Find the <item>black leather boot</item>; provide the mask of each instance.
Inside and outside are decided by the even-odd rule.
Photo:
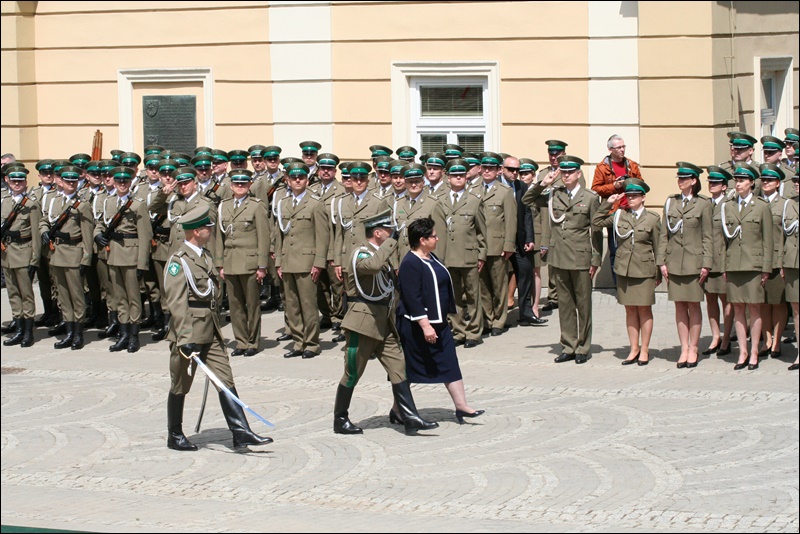
[[[163,316],[161,327],[152,336],[153,341],[159,341],[164,340],[167,336],[169,332],[170,328],[169,323],[170,325],[171,314],[166,312]]]
[[[233,444],[234,448],[239,448],[251,445],[265,445],[273,442],[273,438],[257,436],[250,428],[242,407],[237,404],[223,391],[219,391],[220,404],[228,426],[232,433],[233,437]],[[235,387],[229,389],[238,397]]]
[[[17,322],[23,320],[21,319],[14,319],[7,325],[9,326],[3,326],[0,330],[0,334],[4,335],[13,332],[17,329]]]
[[[128,348],[129,340],[130,338],[129,329],[131,325],[127,324],[120,324],[119,326],[120,336],[118,340],[108,348],[110,352],[116,352],[124,350]]]
[[[160,331],[162,327],[163,323],[164,313],[160,302],[153,302],[152,305],[152,310],[153,324],[151,328],[155,331]],[[144,328],[144,326],[141,327]]]
[[[170,393],[168,397],[168,435],[167,444],[168,448],[179,451],[196,451],[199,449],[187,439],[182,430],[182,424],[185,395],[177,395]]]
[[[105,330],[108,325],[108,316],[109,314],[106,302],[105,300],[101,300],[96,307],[98,311],[98,315],[96,320],[94,324],[94,328]]]
[[[54,348],[59,349],[63,349],[71,347],[73,341],[74,335],[75,322],[67,322],[66,324],[67,336],[60,341],[54,343]]]
[[[431,430],[439,427],[438,423],[425,421],[419,415],[407,380],[397,384],[392,384],[392,388],[395,400],[397,404],[405,427],[405,431],[407,435],[413,435],[418,430]]]
[[[12,346],[20,344],[22,342],[24,335],[24,319],[20,318],[16,322],[15,328],[16,327],[14,336],[4,341],[3,344],[5,346]]]
[[[363,430],[355,425],[349,420],[348,411],[354,390],[354,388],[350,388],[343,385],[339,384],[335,400],[334,413],[334,422],[333,429],[336,434],[363,434]]]
[[[85,318],[83,324],[85,328],[91,328],[95,326],[99,318],[100,314],[100,301],[94,302],[90,300],[90,296],[87,292],[86,296],[87,300],[87,304]]]
[[[58,323],[52,328],[47,331],[49,336],[57,336],[62,335],[67,333],[67,323],[63,320],[63,316],[58,311],[57,317],[58,315]]]
[[[155,323],[155,316],[154,305],[152,301],[149,301],[149,314],[147,318],[141,321],[140,327],[144,329],[152,328]],[[148,295],[144,293],[140,295],[142,295],[142,315],[144,317],[145,301],[148,301]]]
[[[23,330],[23,338],[20,344],[21,347],[27,348],[32,346],[34,342],[33,331],[35,321],[31,318],[32,319],[24,319]]]
[[[73,337],[71,346],[71,350],[81,350],[84,346],[84,338],[83,333],[84,327],[83,323],[79,322],[75,322],[73,325]]]
[[[43,313],[40,318],[35,320],[35,326],[41,327],[46,325],[50,317],[53,312],[53,300],[43,300]]]
[[[118,318],[118,311],[110,311],[109,314],[109,322],[108,326],[104,331],[99,333],[99,338],[103,339],[111,337],[115,337],[118,333],[120,329],[120,324]]]
[[[140,325],[138,324],[128,324],[129,338],[127,348],[128,353],[134,353],[139,351],[140,347],[139,339]]]

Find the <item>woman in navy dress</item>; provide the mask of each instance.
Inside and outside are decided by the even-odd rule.
[[[447,320],[447,313],[456,313],[454,292],[449,272],[432,252],[436,247],[438,238],[431,217],[414,220],[408,227],[408,236],[411,249],[402,260],[398,273],[400,301],[397,310],[397,325],[406,361],[406,373],[410,383],[444,383],[455,405],[455,414],[459,423],[463,423],[463,417],[478,417],[484,410],[474,410],[467,404],[464,385],[456,353],[453,335]],[[392,412],[389,419],[400,421],[398,417]]]

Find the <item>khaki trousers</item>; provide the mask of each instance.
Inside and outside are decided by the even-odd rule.
[[[137,279],[135,266],[109,266],[111,282],[114,291],[117,297],[117,309],[120,324],[138,324],[141,319],[141,300],[139,280]]]
[[[293,350],[308,350],[318,354],[320,350],[319,343],[319,311],[317,303],[317,286],[311,279],[311,273],[284,273],[283,278],[285,297],[285,318],[286,326],[293,338],[294,344]]]
[[[59,267],[51,265],[51,270],[56,280],[58,301],[62,313],[62,317],[65,322],[83,322],[85,315],[85,298],[83,288],[83,281],[80,275],[79,267]]]
[[[558,311],[561,330],[562,353],[588,355],[591,347],[592,329],[592,281],[588,270],[568,270],[560,269],[549,266],[555,280],[559,299],[559,306]]]
[[[455,339],[480,341],[482,332],[483,320],[483,309],[481,304],[480,277],[477,267],[468,267],[464,268],[449,268],[454,290],[457,313],[448,315]]]
[[[27,267],[17,268],[18,269],[4,268],[9,301],[14,319],[34,319],[35,313],[35,299],[32,282]],[[40,280],[40,284],[49,284],[50,279],[46,277],[44,281]]]
[[[502,256],[488,256],[480,273],[480,279],[481,283],[480,294],[484,317],[484,323],[487,328],[495,328],[504,329],[508,311],[508,262],[504,261]]]
[[[177,395],[185,395],[189,393],[194,378],[198,372],[202,375],[204,372],[197,370],[197,363],[182,356],[176,343],[170,343],[170,368],[171,382],[170,393]],[[200,358],[208,367],[223,383],[228,388],[234,387],[234,382],[229,360],[221,339],[215,338],[212,343],[200,345]],[[187,372],[191,364],[191,375]]]
[[[234,275],[226,274],[225,278],[227,283],[230,314],[232,327],[237,349],[259,349],[261,329],[260,287],[256,280],[256,273],[250,274]]]
[[[405,358],[398,339],[393,333],[384,340],[378,340],[353,332],[345,330],[346,344],[344,359],[344,374],[339,383],[345,387],[354,388],[362,375],[371,355],[376,354],[378,360],[387,372],[388,377],[392,384],[397,384],[406,380]]]

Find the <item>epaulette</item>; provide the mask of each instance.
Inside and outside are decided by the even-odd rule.
[[[311,198],[319,201],[321,200],[321,197],[312,193],[311,196]]]
[[[499,180],[496,180],[496,184],[497,186],[501,186],[507,189],[510,189],[510,186],[506,185],[506,184]]]
[[[699,194],[698,193],[697,198],[707,201],[710,201],[710,198],[704,195]]]
[[[755,199],[763,202],[768,204],[769,202],[767,200],[760,196],[757,196],[757,198],[754,194],[754,197]]]
[[[597,196],[597,192],[593,190],[586,188],[584,188],[587,192],[593,195]]]
[[[263,201],[259,198],[255,196],[253,196],[248,200],[258,203],[262,203]]]

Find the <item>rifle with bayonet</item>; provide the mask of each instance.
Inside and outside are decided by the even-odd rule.
[[[19,213],[28,201],[28,196],[23,196],[20,202],[16,203],[0,228],[0,245],[3,251],[6,251],[5,240],[6,234],[12,225]]]

